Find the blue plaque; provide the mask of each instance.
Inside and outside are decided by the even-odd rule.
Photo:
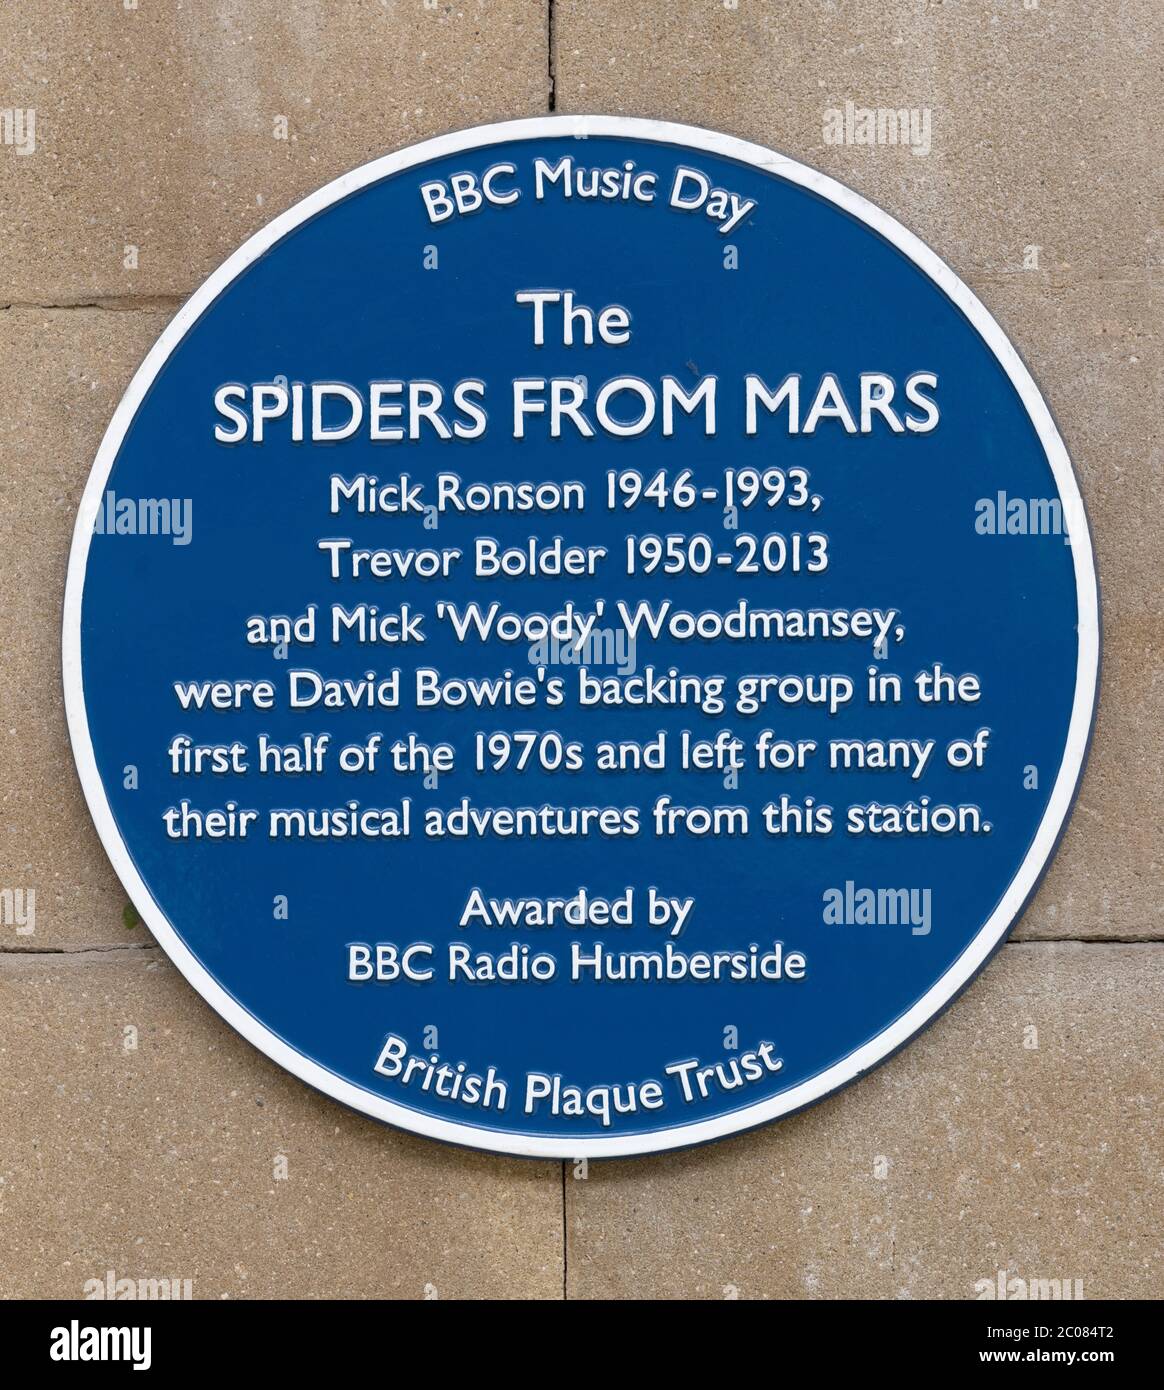
[[[1066,450],[1033,380],[992,317],[946,265],[901,225],[830,179],[766,149],[695,128],[632,119],[545,117],[449,135],[373,162],[318,191],[249,239],[180,310],[137,373],[102,442],[77,518],[64,607],[64,692],[79,775],[103,844],[140,914],[189,983],[260,1050],[326,1094],[400,1128],[484,1150],[566,1158],[640,1154],[703,1142],[785,1115],[841,1088],[907,1042],[972,980],[1023,911],[1061,835],[1084,764],[1098,681],[1098,594],[1087,522]]]

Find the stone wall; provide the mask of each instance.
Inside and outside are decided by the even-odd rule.
[[[1081,1281],[1087,1297],[1162,1296],[1160,1144],[1164,820],[1155,804],[1164,713],[1161,506],[1161,172],[1155,120],[1164,26],[1159,0],[554,0],[39,0],[0,11],[0,374],[0,594],[4,595],[0,688],[0,888],[35,893],[35,925],[0,921],[0,1296],[80,1296],[89,1278],[190,1279],[194,1297],[973,1297],[976,1282],[996,1275]],[[851,185],[923,236],[979,295],[1023,354],[1058,418],[1092,515],[1104,603],[1104,683],[1091,763],[1058,859],[1008,945],[960,1002],[903,1053],[846,1092],[791,1120],[690,1153],[588,1167],[479,1157],[387,1130],[314,1094],[240,1040],[189,988],[149,939],[101,851],[74,774],[60,698],[59,611],[74,513],[99,439],[132,372],[181,300],[249,234],[310,190],[372,157],[442,131],[550,110],[662,117],[715,128],[775,147]],[[846,104],[915,109],[927,134],[916,148],[831,142],[827,113]]]

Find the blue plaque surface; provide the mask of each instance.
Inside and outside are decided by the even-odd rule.
[[[849,1083],[910,1039],[966,986],[1011,929],[1052,854],[1080,779],[1097,690],[1098,594],[1087,522],[1066,450],[1033,381],[995,321],[941,260],[896,222],[832,180],[767,150],[703,130],[624,118],[550,118],[452,134],[366,165],[309,197],[248,241],[181,310],[138,372],[101,445],[77,519],[64,612],[65,695],[77,766],[101,839],[142,918],[192,985],[255,1046],[328,1095],[401,1128],[487,1150],[565,1158],[643,1153],[702,1142],[790,1113]]]

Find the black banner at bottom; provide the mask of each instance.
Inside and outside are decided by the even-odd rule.
[[[485,1303],[476,1315],[466,1303],[442,1307],[438,1300],[423,1308],[362,1302],[27,1302],[0,1303],[0,1332],[7,1353],[38,1369],[73,1367],[82,1375],[102,1370],[116,1374],[239,1371],[304,1375],[317,1365],[334,1370],[370,1343],[382,1346],[399,1318],[401,1336],[412,1346],[427,1333],[455,1333],[457,1344],[482,1348],[496,1341],[513,1315],[515,1345],[532,1345],[529,1305],[511,1314],[512,1303]],[[890,1371],[919,1365],[962,1370],[1041,1365],[1080,1369],[1142,1365],[1159,1305],[1146,1302],[827,1302],[768,1303],[761,1312],[727,1304],[719,1313],[703,1312],[703,1336],[734,1328],[746,1332],[753,1317],[762,1319],[754,1334],[765,1342],[788,1339],[819,1368]],[[659,1346],[665,1345],[669,1304],[654,1305],[650,1324]],[[489,1336],[482,1342],[470,1334],[477,1316],[489,1318]],[[692,1329],[686,1316],[674,1346],[688,1345]],[[594,1333],[593,1321],[576,1333],[580,1350]],[[594,1306],[591,1300],[565,1305],[564,1316]],[[440,1342],[442,1369],[450,1341]],[[603,1311],[617,1318],[616,1305],[606,1304]],[[553,1317],[550,1304],[535,1316]]]

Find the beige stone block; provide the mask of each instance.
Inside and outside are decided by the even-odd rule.
[[[973,986],[928,1032],[874,1073],[822,1105],[746,1136],[669,1157],[591,1165],[585,1181],[567,1176],[568,1296],[575,1298],[975,1298],[977,1281],[1006,1277],[1082,1282],[1084,1298],[1160,1297],[1164,1292],[1164,1204],[1160,1181],[1158,1114],[1164,1094],[1159,1001],[1164,984],[1164,945],[1008,945]]]
[[[1015,930],[1016,939],[1158,939],[1164,937],[1160,884],[1164,855],[1164,817],[1160,811],[1163,778],[1157,750],[1164,721],[1164,686],[1159,675],[1164,657],[1164,621],[1147,613],[1110,618],[1105,627],[1100,703],[1088,766],[1068,826],[1048,873]]]
[[[1055,415],[1072,458],[1088,508],[1101,585],[1104,645],[1100,703],[1088,770],[1059,854],[1015,934],[1020,937],[1123,938],[1164,935],[1164,912],[1158,887],[1164,858],[1164,777],[1155,751],[1164,719],[1164,689],[1159,676],[1164,658],[1164,606],[1159,574],[1164,570],[1164,453],[1158,403],[1164,390],[1164,305],[1159,282],[1052,284],[1021,274],[978,283],[973,286],[1022,352]]]
[[[1090,518],[1106,623],[1164,615],[1164,591],[1159,580],[1164,564],[1164,433],[1158,404],[1164,395],[1164,281],[1154,277],[1100,282],[1020,273],[970,283],[1022,355],[1052,411],[1073,460]]]
[[[0,1297],[81,1297],[88,1279],[189,1279],[193,1297],[557,1298],[562,1294],[561,1166],[479,1156],[394,1132],[325,1099],[263,1058],[205,1006],[156,948],[99,954],[0,957],[0,1065],[6,1080],[0,1096]]]
[[[547,109],[546,0],[392,0],[201,0],[183,5],[143,3],[129,10],[118,0],[81,6],[68,0],[39,0],[36,5],[6,4],[0,12],[0,109],[34,111],[34,152],[21,155],[19,142],[0,146],[0,302],[73,303],[109,296],[188,294],[250,234],[311,190],[373,158],[444,131]]]
[[[86,808],[74,767],[64,714],[60,662],[61,609],[69,550],[77,509],[100,439],[134,371],[168,321],[166,314],[88,309],[47,311],[10,309],[0,313],[0,373],[7,394],[0,422],[0,589],[4,596],[0,674],[0,740],[5,775],[0,783],[0,888],[34,894],[34,933],[20,936],[14,923],[0,923],[0,952],[150,940],[144,924],[128,929],[122,915],[128,899],[105,856]]]
[[[775,148],[841,180],[895,215],[937,250],[963,275],[1020,268],[1027,246],[1039,246],[1040,265],[1103,278],[1160,264],[1164,249],[1154,107],[1143,95],[1158,88],[1164,9],[1156,1],[1044,0],[1030,10],[1019,0],[921,5],[913,0],[823,4],[742,0],[730,8],[721,0],[675,0],[667,5],[608,0],[558,0],[554,8],[555,103],[558,110],[648,116],[710,127]],[[825,143],[825,112],[844,109],[847,101],[855,108],[917,111],[920,149],[929,112],[929,153],[915,156],[908,145]]]
[[[1161,720],[1160,659],[1164,650],[1160,574],[1164,566],[1162,454],[1158,404],[1164,382],[1164,306],[1160,287],[1162,178],[1140,92],[1150,87],[1164,32],[1164,10],[1150,0],[1115,9],[1099,4],[913,5],[720,4],[683,0],[669,7],[560,1],[555,6],[555,96],[559,111],[603,111],[692,122],[771,145],[860,191],[918,233],[963,275],[1001,322],[1030,366],[1062,428],[1090,510],[1102,587],[1105,631],[1103,694],[1091,764],[1072,822],[1048,877],[1017,930],[1017,937],[1131,938],[1164,934],[1158,882],[1164,851],[1164,827],[1156,811],[1164,786],[1152,749]],[[823,114],[846,103],[930,111],[932,149],[922,158],[901,145],[826,144]],[[1023,269],[1029,246],[1038,247],[1037,269]]]

